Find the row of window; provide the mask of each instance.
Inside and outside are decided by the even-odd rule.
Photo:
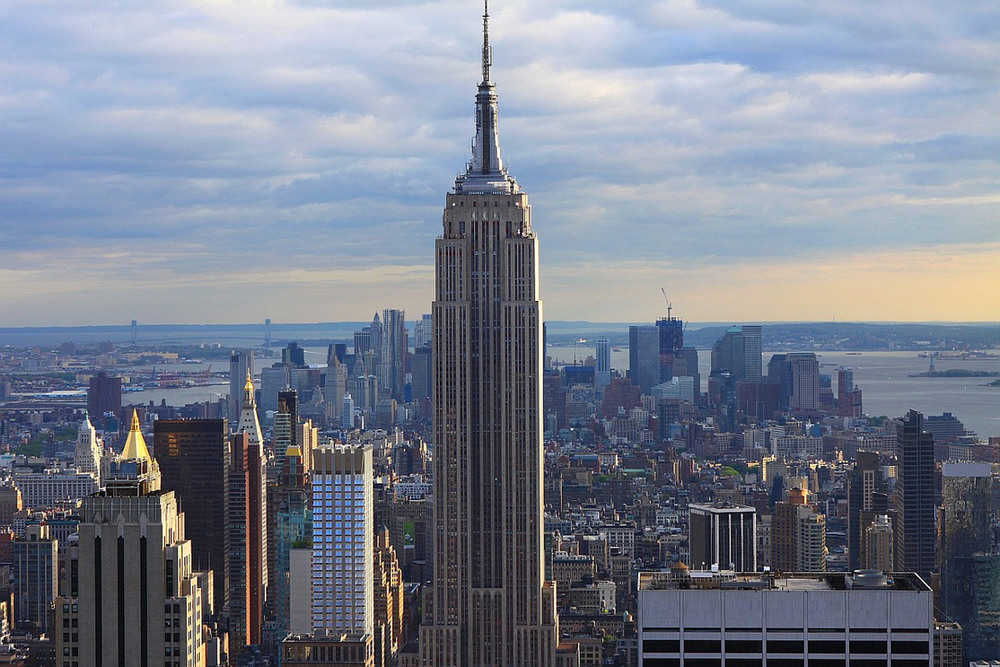
[[[841,654],[846,653],[848,645],[852,654],[886,654],[890,646],[892,654],[928,654],[928,643],[924,641],[895,640],[891,642],[880,640],[852,640],[848,642],[841,640],[810,640],[806,642],[798,640],[766,640],[767,653],[828,653]],[[684,639],[683,649],[684,653],[718,653],[722,651],[723,641],[714,639]],[[681,653],[681,641],[677,639],[645,639],[642,644],[644,653]],[[765,642],[760,640],[727,639],[724,643],[726,653],[762,653]]]
[[[928,659],[859,659],[817,658],[809,657],[809,667],[927,667]],[[725,667],[765,667],[764,658],[727,658],[725,660]],[[722,658],[684,658],[683,667],[722,667]],[[681,658],[644,658],[643,663],[644,667],[681,667]],[[802,659],[777,659],[768,657],[766,663],[766,667],[800,667],[804,664]]]

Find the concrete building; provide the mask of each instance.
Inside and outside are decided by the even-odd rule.
[[[629,377],[633,385],[638,386],[642,394],[648,394],[651,388],[660,383],[660,363],[659,330],[655,325],[634,325],[629,327]]]
[[[887,515],[881,514],[875,517],[874,521],[865,528],[866,535],[864,540],[865,552],[861,564],[866,569],[878,569],[884,571],[890,571],[894,562],[894,542],[893,527],[891,521]]]
[[[49,630],[48,612],[50,604],[56,596],[58,579],[58,541],[52,538],[47,524],[26,526],[24,538],[15,540],[12,545],[14,588],[14,622],[19,626],[27,624],[33,629],[42,632]]]
[[[809,571],[814,572],[825,571],[827,555],[825,517],[806,503],[807,492],[794,487],[789,493],[789,501],[776,503],[772,527],[772,569],[779,572]]]
[[[757,571],[757,558],[756,511],[754,507],[740,506],[720,502],[712,504],[689,504],[689,541],[690,567],[704,569],[716,565],[722,568],[748,572]]]
[[[254,354],[252,350],[232,350],[230,357],[230,364],[228,413],[227,417],[231,425],[239,424],[244,394],[245,378],[254,376]]]
[[[868,528],[878,514],[885,514],[888,510],[888,498],[885,492],[885,485],[880,472],[880,458],[878,452],[858,451],[856,457],[856,463],[848,474],[847,482],[848,490],[848,534],[849,568],[853,570],[863,567],[864,556],[868,553],[865,542]],[[891,570],[891,566],[883,569]]]
[[[139,428],[135,417],[122,457],[111,464],[106,491],[83,499],[76,562],[66,564],[79,575],[68,578],[67,588],[55,602],[55,653],[61,667],[125,667],[163,665],[194,667],[207,664],[206,637],[202,622],[212,604],[211,573],[191,571],[191,544],[184,536],[184,518],[173,492],[160,490],[158,464],[151,458]]]
[[[403,624],[404,616],[404,592],[402,571],[394,549],[390,542],[388,529],[384,527],[377,532],[374,551],[373,567],[374,595],[374,620],[375,664],[379,667],[389,667],[395,663],[395,657],[400,650],[405,639]]]
[[[84,421],[79,425],[74,457],[74,465],[79,472],[92,474],[97,478],[99,486],[102,466],[103,450],[103,441],[97,437],[96,430],[90,421],[89,417],[85,416]]]
[[[490,77],[491,53],[488,39],[488,15],[484,14],[483,74],[476,98],[476,133],[472,160],[446,198],[442,236],[435,241],[436,288],[433,309],[434,417],[434,585],[426,597],[419,643],[424,665],[553,665],[559,636],[554,591],[544,578],[543,547],[543,466],[542,429],[543,321],[539,287],[538,240],[532,226],[529,198],[505,168],[500,152],[497,91]]]
[[[720,665],[728,667],[750,665],[786,666],[847,664],[856,665],[929,665],[933,657],[933,592],[919,576],[911,573],[889,574],[859,572],[854,574],[800,573],[771,574],[691,571],[684,568],[666,572],[641,572],[638,577],[638,611],[640,667]]]
[[[62,501],[75,500],[85,497],[99,490],[98,478],[91,472],[79,472],[74,469],[51,469],[40,472],[22,471],[14,473],[15,484],[21,492],[24,506],[28,508],[46,509]]]
[[[231,461],[230,465],[228,506],[229,516],[228,524],[230,547],[229,555],[230,601],[228,612],[231,633],[230,644],[234,651],[245,645],[259,645],[263,643],[263,622],[264,602],[267,595],[267,570],[266,493],[263,452],[260,444],[251,444],[251,434],[241,431],[230,437]]]
[[[283,364],[276,364],[271,367],[262,369],[261,374],[260,405],[260,409],[265,412],[273,412],[277,410],[279,392],[290,387],[291,378],[289,368]]]
[[[285,667],[375,667],[375,649],[372,635],[345,634],[337,636],[291,635],[282,641],[281,650],[281,664]]]
[[[820,373],[818,360],[815,353],[793,353],[787,355],[787,362],[790,366],[791,386],[791,392],[788,402],[789,409],[793,411],[809,412],[818,410],[819,406],[820,382]]]

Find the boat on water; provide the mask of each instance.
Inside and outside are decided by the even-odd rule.
[[[863,353],[859,352],[846,352],[845,355],[848,356],[862,356]]]

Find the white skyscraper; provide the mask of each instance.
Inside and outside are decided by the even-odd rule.
[[[602,394],[605,387],[610,384],[611,374],[611,346],[608,338],[601,338],[596,341],[596,362],[594,382],[595,390],[598,394]]]
[[[373,560],[373,488],[372,449],[368,446],[321,447],[314,454],[312,477],[312,516],[313,536],[312,559],[312,626],[314,635],[371,634],[373,630],[374,607]]]
[[[80,425],[75,449],[74,464],[79,472],[95,474],[100,484],[103,450],[103,444],[101,439],[97,437],[95,429],[86,415],[84,420]]]

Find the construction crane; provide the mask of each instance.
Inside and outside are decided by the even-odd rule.
[[[672,312],[672,305],[668,298],[668,297],[665,291],[665,288],[661,287],[661,292],[663,295],[667,309],[668,321],[672,319],[671,310]]]

